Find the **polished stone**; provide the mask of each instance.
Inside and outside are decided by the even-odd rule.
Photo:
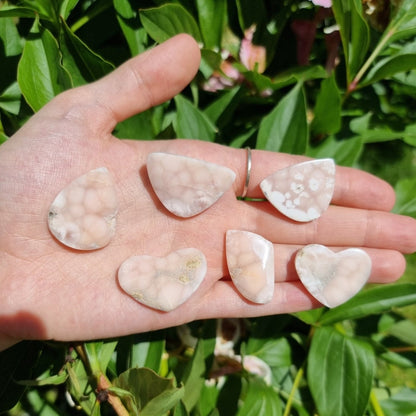
[[[76,179],[64,188],[56,197],[49,208],[48,223],[50,231],[60,242],[69,247],[80,250],[92,250],[102,248],[109,243],[115,232],[118,205],[116,187],[112,175],[104,166],[90,171],[84,175]]]
[[[170,311],[176,308],[185,302],[198,288],[206,275],[207,269],[207,264],[204,254],[195,248],[185,248],[171,253],[165,257],[155,257],[147,255],[133,256],[124,261],[120,267],[118,273],[118,280],[121,287],[125,292],[139,302],[152,308],[164,311]]]
[[[335,253],[323,245],[316,244],[312,244],[302,248],[297,254],[295,260],[295,264],[297,272],[301,281],[307,290],[320,302],[324,305],[331,308],[335,307],[345,302],[357,294],[366,283],[371,273],[372,264],[369,255],[361,249],[355,248],[348,249]]]
[[[288,217],[296,221],[303,222],[307,222],[315,219],[321,216],[323,212],[327,209],[331,201],[333,195],[335,183],[335,162],[331,159],[319,159],[300,163],[288,167],[277,171],[263,180],[260,185],[264,194],[271,204],[283,214]]]
[[[263,304],[268,302],[272,299],[274,290],[274,255],[273,244],[261,236],[251,232],[236,230],[228,230],[226,234],[226,253],[227,263],[230,275],[234,284],[238,290],[244,297],[253,302]]]
[[[199,214],[215,203],[232,185],[235,179],[236,175],[231,169],[218,165],[189,157],[157,152],[149,154],[147,161],[147,169],[150,181],[154,191],[161,202],[170,212],[177,216],[186,218]]]

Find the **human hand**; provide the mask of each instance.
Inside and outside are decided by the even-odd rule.
[[[111,337],[168,327],[203,318],[261,316],[309,309],[320,305],[303,288],[294,269],[294,255],[299,248],[310,243],[323,244],[335,250],[347,247],[363,247],[372,258],[373,266],[370,282],[389,283],[401,276],[406,266],[403,254],[416,250],[416,220],[389,213],[394,203],[394,192],[388,184],[369,174],[349,168],[338,167],[333,203],[320,219],[307,223],[295,223],[283,217],[267,202],[250,202],[236,200],[243,190],[246,172],[246,151],[204,142],[187,140],[153,141],[129,141],[116,139],[111,133],[118,122],[174,96],[191,80],[198,68],[200,55],[196,43],[187,35],[181,35],[129,61],[100,81],[60,94],[34,116],[7,142],[0,147],[0,262],[2,269],[0,280],[0,346],[6,347],[23,339],[77,340]],[[95,251],[81,252],[65,247],[52,237],[47,224],[48,207],[60,189],[79,176],[99,166],[107,167],[115,178],[119,200],[116,235],[107,247]],[[197,247],[207,257],[208,273],[201,286],[185,304],[167,314],[140,305],[119,288],[116,277],[119,265],[131,255],[144,254],[160,256],[184,247]],[[234,185],[217,203],[200,215],[184,220],[171,216],[155,197],[147,177],[145,167],[147,155],[155,151],[169,152],[201,159],[231,168],[237,175]],[[243,299],[229,280],[225,257],[225,232],[230,229],[242,229],[259,234],[275,244],[275,293],[272,302],[257,306]],[[302,161],[304,157],[253,150],[251,176],[248,197],[262,197],[259,182],[278,169]]]

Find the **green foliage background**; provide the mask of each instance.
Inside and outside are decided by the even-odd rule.
[[[377,7],[374,13],[359,0],[333,0],[333,13],[325,13],[309,1],[233,0],[23,0],[0,2],[0,142],[7,140],[30,116],[61,91],[96,80],[127,59],[180,32],[190,33],[201,43],[202,61],[197,77],[186,90],[171,101],[120,123],[114,132],[118,137],[142,140],[181,137],[213,141],[236,147],[250,147],[335,159],[338,164],[363,168],[389,181],[397,191],[396,212],[416,216],[416,37],[416,11],[413,0],[369,2]],[[332,310],[321,309],[295,314],[251,319],[196,322],[184,327],[102,341],[71,344],[36,342],[23,342],[0,354],[0,410],[15,415],[129,414],[138,415],[292,415],[351,416],[355,415],[416,416],[416,311],[415,257],[409,256],[407,274],[395,285],[369,287],[348,302]],[[254,43],[266,47],[266,71],[259,73],[260,65],[246,68],[239,53],[242,39],[255,24]],[[316,22],[308,65],[298,65],[295,23]],[[336,68],[331,67],[325,42],[336,24],[341,41]],[[238,73],[237,80],[221,74],[225,59]],[[234,342],[227,355],[218,354],[218,347],[231,338]],[[259,374],[246,364],[255,357]]]

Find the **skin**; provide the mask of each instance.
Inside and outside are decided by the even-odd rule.
[[[23,339],[83,340],[118,336],[168,327],[203,318],[257,316],[306,310],[320,305],[302,287],[294,269],[294,255],[299,248],[310,243],[320,243],[337,250],[347,247],[361,247],[369,253],[374,263],[370,282],[391,283],[403,274],[405,267],[403,254],[416,251],[416,220],[389,213],[394,204],[394,192],[388,184],[370,174],[349,168],[338,167],[333,205],[316,222],[297,224],[283,217],[267,202],[248,202],[235,199],[242,193],[246,174],[246,151],[204,142],[188,140],[154,141],[130,141],[116,139],[111,133],[118,122],[171,98],[178,93],[192,80],[199,66],[200,54],[197,44],[188,35],[180,35],[153,49],[130,60],[106,77],[92,84],[68,91],[55,98],[30,119],[11,139],[0,147],[0,261],[2,272],[0,278],[0,347],[5,348]],[[106,166],[113,174],[117,183],[119,206],[116,235],[106,248],[90,252],[81,252],[67,248],[51,236],[47,224],[48,208],[58,192],[75,178],[99,166]],[[209,270],[201,286],[187,302],[172,312],[164,313],[142,306],[123,292],[117,284],[117,269],[128,256],[144,254],[163,256],[174,250],[185,247],[198,247],[206,256]],[[201,214],[186,220],[173,217],[163,207],[154,194],[148,180],[145,166],[147,154],[155,151],[172,152],[227,166],[236,172],[237,177],[233,187],[217,203]],[[229,229],[243,229],[257,233],[274,243],[276,263],[275,292],[273,300],[265,305],[255,305],[243,299],[230,282],[225,260],[225,232]],[[298,156],[253,150],[251,178],[247,196],[262,197],[259,181],[276,170],[306,159]]]

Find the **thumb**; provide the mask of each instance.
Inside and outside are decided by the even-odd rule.
[[[192,37],[186,34],[180,34],[153,48],[127,61],[109,74],[97,81],[65,92],[57,96],[40,111],[41,115],[50,117],[72,119],[85,124],[93,131],[111,133],[116,124],[134,115],[144,111],[171,98],[180,92],[194,77],[198,69],[200,61],[200,51],[197,43]]]
[[[110,74],[98,81],[87,86],[92,100],[99,105],[109,110],[113,117],[114,124],[124,120],[131,116],[146,110],[171,98],[180,92],[194,77],[198,69],[200,61],[200,52],[196,41],[188,35],[182,34],[172,38],[152,49],[129,60]]]

